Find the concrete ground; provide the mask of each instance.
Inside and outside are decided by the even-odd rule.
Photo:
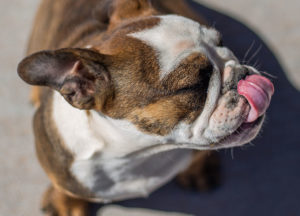
[[[134,200],[119,204],[130,207],[142,207],[170,211],[176,211],[198,215],[200,207],[204,215],[221,215],[220,211],[227,215],[300,215],[300,209],[298,204],[300,193],[299,183],[300,179],[299,172],[299,137],[298,130],[300,94],[286,79],[283,70],[296,88],[300,88],[300,81],[298,53],[300,49],[300,17],[299,12],[300,2],[295,0],[226,0],[222,1],[214,0],[202,0],[205,4],[235,18],[231,19],[206,8],[198,8],[199,12],[203,13],[209,21],[224,33],[225,43],[236,51],[241,59],[248,49],[253,45],[246,59],[252,64],[258,64],[260,68],[276,75],[275,86],[278,87],[269,113],[269,117],[262,136],[254,142],[255,146],[244,151],[237,150],[235,154],[236,159],[232,160],[230,154],[222,151],[225,169],[224,170],[225,182],[223,186],[211,194],[198,194],[182,191],[173,183],[161,189],[145,200]],[[1,103],[0,114],[0,216],[17,215],[15,216],[41,215],[38,209],[40,196],[49,182],[39,166],[35,157],[31,125],[33,110],[28,101],[29,89],[16,75],[16,68],[18,63],[23,57],[34,14],[39,0],[28,0],[24,1],[14,0],[6,1],[2,0],[0,4],[0,25],[2,30],[0,34],[0,74],[0,99]],[[262,213],[247,214],[255,210]],[[242,23],[235,23],[237,19]]]

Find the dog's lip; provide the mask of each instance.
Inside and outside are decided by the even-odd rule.
[[[235,131],[222,139],[216,143],[212,144],[212,146],[217,146],[215,147],[220,148],[233,147],[237,145],[232,146],[232,143],[238,143],[238,145],[242,145],[249,142],[250,141],[256,136],[259,131],[259,130],[264,118],[264,115],[263,115],[259,117],[254,121],[252,122],[245,122],[240,125]]]
[[[153,155],[159,152],[168,151],[175,149],[181,149],[204,150],[215,150],[223,148],[228,148],[233,147],[240,146],[252,140],[256,136],[263,121],[264,115],[259,117],[256,121],[249,123],[242,123],[239,128],[232,133],[227,136],[223,138],[219,141],[205,145],[199,145],[199,143],[191,142],[184,142],[180,143],[172,142],[167,142],[163,144],[158,144],[144,148],[144,149],[133,152],[125,156],[130,158],[134,157],[138,158],[142,158],[146,155]]]

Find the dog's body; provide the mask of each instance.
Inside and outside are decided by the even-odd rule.
[[[269,102],[272,93],[271,84],[256,74],[255,69],[240,65],[234,56],[227,48],[219,47],[220,37],[219,32],[199,24],[203,21],[187,7],[184,1],[172,1],[120,0],[109,1],[103,0],[44,0],[38,13],[29,46],[29,54],[42,50],[50,50],[31,55],[21,63],[18,70],[21,77],[30,84],[47,86],[59,92],[46,88],[34,87],[33,101],[39,107],[34,118],[34,127],[38,157],[54,187],[46,193],[46,202],[50,202],[53,214],[64,215],[68,208],[72,208],[71,212],[79,211],[84,216],[85,203],[79,199],[101,202],[108,202],[136,197],[145,196],[168,181],[190,165],[192,158],[192,152],[186,149],[210,150],[241,145],[254,138],[262,124],[264,112]],[[237,94],[237,83],[247,75],[267,93],[262,95],[255,90],[250,91],[247,83],[241,83],[240,91],[247,99]],[[256,93],[259,98],[265,97],[260,108],[254,108],[258,103],[248,106]],[[247,115],[250,123],[244,126]],[[163,16],[164,13],[179,14]],[[201,156],[201,161],[207,156]]]
[[[36,140],[39,159],[48,173],[55,186],[63,189],[74,195],[78,194],[82,197],[98,201],[110,201],[139,196],[146,196],[151,191],[167,181],[188,165],[191,156],[190,151],[184,150],[167,152],[165,157],[162,153],[150,158],[151,152],[133,155],[127,158],[123,156],[139,150],[139,142],[136,137],[126,139],[126,131],[118,131],[112,126],[115,124],[113,119],[104,118],[93,112],[88,113],[81,110],[75,109],[56,93],[41,89],[36,89],[33,91],[44,91],[44,95],[40,92],[36,93],[40,98],[35,98],[35,103],[39,104],[41,100],[45,100],[35,116]],[[105,34],[106,25],[95,20],[96,14],[92,14],[90,9],[99,7],[99,0],[90,2],[78,1],[70,9],[69,7],[74,1],[68,1],[44,1],[39,12],[29,47],[29,54],[41,50],[55,49],[67,47],[84,47],[90,45],[83,42],[85,38],[81,36],[86,34],[87,39],[92,34],[98,33]],[[106,141],[98,137],[110,138],[117,139]],[[93,156],[101,152],[103,159]],[[111,145],[104,152],[103,147],[107,144]],[[148,165],[152,163],[158,163],[159,167]],[[184,3],[180,2],[179,6],[182,11]],[[84,148],[79,147],[80,142],[84,142]],[[147,139],[144,135],[140,134],[141,139]],[[98,127],[101,131],[91,131]],[[149,169],[143,174],[146,165]],[[97,172],[97,176],[93,176],[93,172]],[[163,4],[159,8],[165,8]],[[69,149],[74,150],[69,153]],[[97,13],[96,9],[93,13]],[[53,136],[55,140],[51,140]]]

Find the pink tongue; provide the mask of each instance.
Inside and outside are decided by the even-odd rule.
[[[237,87],[238,93],[246,98],[251,107],[250,111],[247,118],[246,122],[253,122],[263,114],[264,114],[270,103],[271,97],[273,95],[274,91],[274,87],[270,80],[260,75],[249,75],[251,76],[247,76],[245,80],[240,80]]]

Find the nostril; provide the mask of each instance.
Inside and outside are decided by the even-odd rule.
[[[249,68],[245,67],[243,67],[243,75],[242,79],[244,79],[248,76],[252,74],[252,73]]]
[[[237,74],[236,76],[236,80],[235,80],[237,83],[241,80],[247,79],[245,78],[250,74],[248,69],[243,67]]]

